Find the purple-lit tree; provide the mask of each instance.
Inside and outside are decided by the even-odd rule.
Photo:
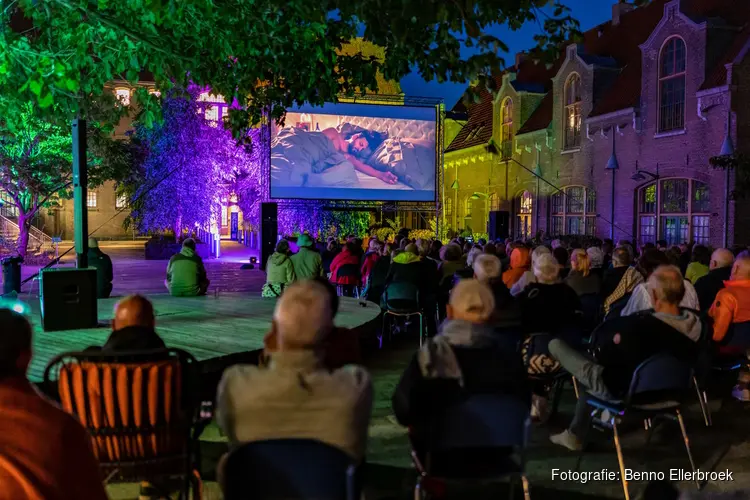
[[[127,189],[133,209],[131,219],[142,232],[174,231],[176,237],[198,226],[205,227],[218,215],[218,205],[221,199],[241,189],[244,204],[250,207],[259,190],[259,153],[252,144],[238,145],[229,131],[220,124],[207,122],[196,103],[196,89],[164,98],[163,120],[152,127],[136,126],[133,142],[144,150],[144,159],[138,169],[139,174]]]

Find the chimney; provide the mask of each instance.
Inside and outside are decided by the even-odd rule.
[[[515,62],[516,71],[517,70],[518,70],[522,62],[528,57],[528,53],[524,51],[523,51],[516,53]]]
[[[612,25],[618,25],[622,16],[627,13],[635,9],[635,6],[626,2],[625,0],[620,0],[612,6]]]

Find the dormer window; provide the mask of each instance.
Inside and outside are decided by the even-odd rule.
[[[659,93],[658,132],[667,132],[684,129],[686,90],[686,49],[684,41],[678,37],[673,37],[668,39],[662,47],[659,60]]]
[[[581,112],[581,77],[576,73],[572,73],[566,81],[564,88],[564,100],[565,104],[564,111],[564,149],[570,149],[579,148],[581,140],[581,125],[582,121]]]

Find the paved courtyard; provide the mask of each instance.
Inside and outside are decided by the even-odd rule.
[[[416,339],[402,338],[371,356],[366,363],[373,374],[375,399],[368,446],[366,477],[366,495],[367,499],[405,499],[413,497],[411,492],[416,477],[409,458],[406,432],[393,421],[390,399],[404,367],[416,347]],[[731,400],[721,400],[720,395],[728,392],[731,377],[723,386],[712,389],[711,407],[714,413],[714,426],[708,429],[704,426],[697,403],[690,405],[686,412],[686,422],[696,463],[701,470],[732,471],[733,481],[705,484],[706,491],[725,491],[750,487],[750,406]],[[559,432],[568,422],[573,412],[574,396],[570,388],[564,394],[559,415],[546,425],[533,428],[529,455],[529,465],[532,499],[623,498],[618,481],[578,483],[573,481],[552,480],[552,469],[566,470],[575,468],[576,455],[551,445],[548,440],[549,432]],[[677,424],[667,422],[658,427],[651,444],[646,451],[643,427],[636,422],[623,438],[626,466],[637,472],[664,472],[668,478],[670,469],[690,469]],[[142,244],[103,244],[103,249],[113,257],[115,270],[114,295],[137,292],[150,295],[163,293],[165,261],[144,261]],[[241,271],[238,264],[250,257],[245,248],[229,244],[223,258],[206,261],[207,273],[220,297],[222,292],[238,292],[257,296],[264,281],[264,274],[258,270]],[[215,480],[215,464],[226,449],[226,440],[215,425],[210,425],[202,436],[203,466],[207,499],[221,499]],[[611,436],[596,433],[592,450],[586,454],[581,470],[592,471],[606,469],[616,472],[618,467]],[[113,499],[137,498],[138,485],[111,485],[109,491]],[[22,296],[34,300],[36,282],[29,282]],[[644,488],[644,482],[631,482],[633,497]],[[495,498],[503,498],[504,490],[488,492]],[[28,266],[24,271],[25,277],[36,271]],[[689,490],[693,484],[684,481],[680,486]],[[482,495],[473,494],[457,498],[481,498]],[[65,258],[62,265],[71,266],[71,258]]]

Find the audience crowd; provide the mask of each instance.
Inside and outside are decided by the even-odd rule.
[[[361,358],[354,332],[334,326],[340,295],[357,296],[381,305],[384,310],[397,309],[391,302],[396,297],[424,316],[425,339],[404,370],[392,396],[392,409],[399,424],[408,428],[416,461],[426,460],[437,423],[448,410],[478,395],[503,395],[526,405],[534,422],[546,421],[553,384],[560,373],[574,377],[580,391],[573,421],[566,430],[550,436],[552,443],[571,450],[580,450],[591,413],[585,394],[608,400],[620,400],[626,395],[637,366],[655,354],[670,354],[690,364],[705,350],[716,356],[744,356],[750,342],[750,266],[750,254],[698,245],[668,246],[665,241],[636,247],[630,242],[584,238],[478,241],[456,238],[444,245],[440,241],[412,240],[402,231],[393,242],[350,237],[342,244],[332,239],[318,246],[306,233],[295,240],[299,251],[293,255],[288,240],[281,239],[267,262],[263,296],[279,297],[259,365],[235,365],[225,370],[216,395],[216,418],[232,450],[244,443],[279,438],[315,439],[344,452],[355,464],[364,460],[374,393],[370,375],[359,363]],[[0,434],[0,498],[106,498],[87,434],[77,421],[39,393],[24,376],[31,356],[32,332],[26,317],[7,309],[0,309],[0,428],[25,430]],[[125,351],[165,348],[158,334],[152,304],[142,296],[131,296],[117,303],[111,333],[104,345],[90,350]],[[167,285],[172,295],[199,295],[206,292],[208,281],[192,240],[186,240],[180,253],[169,263]],[[433,470],[465,470],[504,459],[511,450],[495,450],[485,454],[473,450],[469,454],[430,455]],[[750,375],[742,371],[731,395],[750,402]],[[599,328],[613,333],[593,350],[587,350],[588,337]]]

